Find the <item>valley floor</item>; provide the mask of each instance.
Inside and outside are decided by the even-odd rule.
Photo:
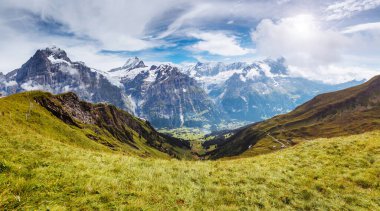
[[[79,146],[36,134],[29,135],[20,129],[16,135],[10,131],[1,133],[0,140],[0,209],[49,209],[53,210],[68,209],[151,209],[166,210],[171,209],[212,210],[292,209],[351,210],[380,210],[380,132],[370,132],[365,134],[339,138],[314,140],[302,143],[296,146],[273,153],[254,157],[217,161],[184,161],[134,157],[97,149]]]

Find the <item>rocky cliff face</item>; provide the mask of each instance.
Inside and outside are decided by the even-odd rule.
[[[133,57],[135,58],[129,58],[125,64],[121,67],[115,68],[110,70],[109,72],[114,72],[121,71],[127,71],[138,68],[142,68],[147,67],[142,60],[141,60],[137,57]]]
[[[199,63],[185,71],[189,74],[194,75],[195,80],[199,81],[207,92],[209,97],[214,101],[222,113],[231,121],[237,121],[254,122],[261,121],[279,114],[288,112],[297,106],[309,100],[314,96],[321,93],[337,90],[362,83],[364,81],[355,81],[344,84],[334,85],[325,84],[321,82],[313,81],[303,78],[293,77],[289,75],[289,71],[284,59],[282,58],[276,60],[267,60],[251,63],[233,63],[228,65],[221,63],[211,63],[205,64]]]
[[[104,76],[97,71],[88,67],[83,62],[72,62],[67,56],[66,52],[56,47],[52,47],[37,51],[22,67],[11,72],[6,75],[6,83],[2,90],[8,94],[29,90],[45,90],[56,94],[71,91],[77,93],[82,99],[94,102],[109,102],[121,108],[128,109],[128,102],[122,91],[118,87],[114,85]]]
[[[190,150],[190,146],[188,142],[177,139],[166,137],[157,132],[149,123],[111,105],[105,104],[93,104],[79,100],[78,96],[71,92],[69,93],[54,96],[52,95],[37,95],[35,99],[40,105],[44,107],[54,115],[66,123],[81,128],[85,128],[95,130],[95,134],[100,134],[106,131],[117,140],[130,146],[137,150],[145,151],[141,144],[144,144],[176,157],[180,156],[176,149]],[[101,138],[93,135],[89,138],[96,140]]]
[[[67,92],[74,92],[82,99],[92,102],[106,102],[134,113],[152,122],[153,125],[160,128],[165,127],[172,128],[184,126],[195,127],[201,127],[205,125],[211,126],[217,124],[220,120],[220,114],[218,110],[198,83],[187,75],[182,73],[175,67],[168,65],[164,65],[148,67],[137,57],[129,59],[123,66],[104,72],[89,68],[84,63],[71,61],[64,50],[54,47],[40,50],[20,68],[13,71],[4,76],[0,76],[0,90],[5,94],[11,94],[23,91],[32,90],[41,90],[48,91],[55,94]]]
[[[380,129],[380,125],[379,121],[380,117],[380,76],[377,76],[363,84],[342,90],[318,95],[311,100],[299,106],[289,113],[277,116],[267,120],[234,131],[234,135],[225,140],[219,137],[216,139],[204,144],[204,146],[217,145],[219,146],[210,154],[212,158],[219,158],[225,156],[233,156],[241,154],[245,151],[250,150],[251,154],[257,154],[270,152],[291,146],[293,145],[292,139],[303,140],[308,140],[323,137],[336,137],[354,134],[358,134],[369,131]],[[274,143],[282,143],[277,147],[273,147]]]
[[[180,72],[178,68],[167,65],[161,65],[159,66],[153,66],[149,69],[144,70],[133,77],[124,77],[122,81],[125,88],[125,92],[131,96],[135,103],[136,113],[140,116],[149,119],[156,127],[167,127],[172,128],[185,126],[192,127],[199,127],[216,124],[220,121],[220,114],[215,106],[204,91],[194,79]]]
[[[4,95],[6,94],[5,91],[5,87],[6,79],[4,75],[2,75],[4,74],[0,72],[0,95]]]
[[[186,74],[191,76],[194,77],[215,76],[222,72],[224,72],[232,70],[237,70],[245,68],[248,64],[243,62],[239,62],[228,64],[226,64],[222,62],[217,62],[203,63],[199,62],[192,66],[188,67],[184,70]]]
[[[176,67],[172,65],[155,65],[148,67],[143,61],[136,57],[128,59],[123,66],[106,71],[100,71],[87,67],[84,63],[71,61],[64,50],[53,47],[40,50],[20,68],[5,75],[0,75],[0,93],[5,95],[28,90],[45,90],[56,94],[71,91],[76,93],[82,99],[93,102],[107,102],[137,115],[150,121],[157,128],[196,127],[221,129],[225,126],[232,127],[267,119],[275,115],[287,112],[318,94],[345,88],[359,84],[364,81],[355,81],[344,84],[331,85],[302,78],[295,78],[290,75],[284,59],[259,61],[251,63],[239,62],[228,64],[220,62],[208,63],[198,63],[181,67]]]

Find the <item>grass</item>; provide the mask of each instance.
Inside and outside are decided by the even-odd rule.
[[[0,98],[0,210],[24,209],[53,210],[87,209],[166,210],[252,210],[261,209],[294,210],[380,210],[380,131],[368,132],[364,134],[327,139],[320,139],[302,142],[297,145],[273,153],[251,157],[212,161],[190,161],[153,157],[141,158],[138,153],[121,150],[113,151],[101,144],[86,138],[82,131],[63,123],[35,105],[27,121],[24,113],[30,108],[22,94],[13,98]]]
[[[253,124],[237,131],[227,142],[223,142],[213,151],[209,153],[210,158],[214,159],[229,156],[235,156],[245,152],[248,148],[252,155],[272,152],[279,149],[273,146],[272,141],[268,140],[269,133],[278,140],[285,141],[296,139],[308,139],[336,137],[363,133],[369,131],[380,130],[380,94],[378,91],[380,88],[380,75],[375,77],[361,85],[338,91],[319,95],[288,113],[279,115],[267,120]],[[213,143],[217,142],[217,139],[211,142]]]
[[[222,161],[186,161],[144,158],[122,155],[121,153],[87,149],[36,134],[23,135],[23,130],[19,135],[2,135],[0,139],[0,209],[50,209],[54,210],[67,209],[166,209],[219,210],[272,209],[311,209],[356,210],[361,209],[376,210],[380,209],[380,163],[380,131],[342,138],[324,139],[302,143],[293,148],[251,158],[234,159]]]
[[[207,133],[198,128],[194,128],[182,127],[183,128],[167,129],[160,129],[159,132],[166,134],[168,134],[176,138],[178,138],[191,141],[195,141],[202,140]]]
[[[202,155],[206,153],[207,151],[202,147],[202,143],[213,138],[213,136],[207,137],[206,138],[207,132],[198,128],[180,127],[182,128],[168,129],[160,129],[159,132],[170,135],[170,136],[181,139],[189,141],[191,145],[191,150],[192,152],[197,154],[198,155]]]
[[[49,93],[37,92],[25,92],[0,99],[0,135],[5,136],[9,135],[26,136],[30,136],[34,134],[38,134],[45,138],[55,140],[82,148],[91,149],[102,151],[116,151],[121,152],[126,155],[146,157],[152,157],[169,159],[170,156],[151,147],[146,142],[148,141],[141,137],[136,132],[129,128],[138,149],[131,146],[118,140],[107,131],[100,128],[95,125],[91,125],[81,124],[81,128],[66,124],[62,121],[54,116],[48,111],[34,101],[34,97],[47,95],[45,96],[49,97]],[[99,139],[97,141],[91,140],[88,136],[90,135]],[[113,146],[111,148],[107,146]]]

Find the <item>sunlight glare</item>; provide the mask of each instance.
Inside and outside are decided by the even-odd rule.
[[[292,23],[292,27],[295,33],[299,38],[303,38],[305,39],[310,38],[313,34],[313,30],[314,32],[316,28],[317,30],[317,24],[313,16],[309,14],[303,14],[290,18],[290,20]]]

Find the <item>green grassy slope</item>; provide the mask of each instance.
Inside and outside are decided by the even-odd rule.
[[[245,128],[239,131],[225,142],[219,145],[217,149],[209,154],[211,158],[217,158],[229,156],[235,156],[245,152],[245,155],[254,155],[266,153],[294,145],[297,140],[311,139],[323,137],[336,137],[346,135],[357,134],[369,131],[380,129],[380,76],[376,76],[364,84],[343,90],[320,95],[300,106],[291,112],[286,114],[277,116],[270,119]]]
[[[86,143],[78,140],[81,135],[71,128],[62,128],[60,133],[49,135],[42,131],[51,130],[47,124],[44,129],[28,129],[24,127],[16,129],[10,125],[21,122],[16,121],[1,125],[0,146],[0,209],[49,209],[53,210],[68,209],[148,209],[161,210],[173,209],[214,210],[289,209],[376,210],[380,209],[380,132],[374,132],[341,138],[322,139],[305,142],[294,147],[273,153],[254,157],[221,161],[187,161],[145,158],[125,155],[121,152],[113,152],[103,145]],[[72,134],[70,139],[64,134]],[[55,121],[48,124],[57,124]]]
[[[188,156],[188,150],[173,146],[164,142],[165,138],[161,137],[152,127],[143,121],[127,113],[117,109],[112,106],[100,104],[96,105],[83,102],[77,102],[76,96],[70,93],[55,96],[45,92],[27,92],[14,95],[0,99],[0,136],[5,138],[10,136],[29,137],[38,137],[50,140],[54,140],[82,148],[103,151],[117,151],[127,155],[146,157],[164,158],[169,159],[169,155],[156,149],[156,143],[151,144],[145,137],[150,137],[157,140],[160,148],[178,155]],[[93,123],[80,121],[80,119],[85,119],[88,121],[97,121]],[[41,106],[41,102],[46,103],[45,107]],[[82,110],[88,110],[88,113],[83,112]],[[97,117],[93,119],[90,115]],[[46,109],[47,105],[50,111]]]

